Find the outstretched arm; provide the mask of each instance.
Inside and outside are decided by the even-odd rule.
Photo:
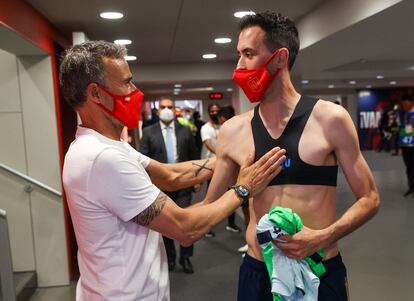
[[[183,209],[179,207],[170,199],[165,194],[161,192],[155,201],[147,208],[131,220],[141,225],[146,226],[167,236],[178,241],[183,245],[190,245],[195,241],[199,239],[213,227],[233,212],[242,203],[233,190],[225,192],[216,202],[204,205],[191,207]],[[244,185],[248,188],[253,196],[263,190],[267,185],[281,170],[281,164],[285,158],[284,155],[285,151],[275,148],[269,152],[258,161],[250,166],[253,160],[252,156],[247,160],[245,165],[241,169],[237,183]]]
[[[185,188],[190,187],[203,182],[209,180],[213,174],[215,166],[216,158],[215,157],[203,160],[197,160],[182,162],[174,164],[167,164],[161,163],[152,159],[146,169],[150,176],[152,182],[159,188],[165,191],[174,191]]]

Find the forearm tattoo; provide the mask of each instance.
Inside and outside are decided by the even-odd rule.
[[[151,223],[154,218],[158,216],[161,212],[166,203],[167,197],[163,192],[160,192],[160,193],[154,202],[148,207],[143,211],[133,218],[131,221],[143,226],[147,226]]]
[[[202,165],[200,165],[196,163],[192,162],[192,164],[199,167],[196,171],[195,174],[195,176],[198,176],[202,169],[205,169],[213,172],[213,169],[212,169],[208,167],[206,167],[207,164],[209,160],[208,158]]]

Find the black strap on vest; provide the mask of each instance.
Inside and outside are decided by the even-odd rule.
[[[259,113],[259,105],[254,108],[254,115],[251,122],[256,154],[255,162],[271,149],[278,146],[287,150],[283,171],[271,181],[268,186],[277,185],[295,184],[306,185],[317,185],[336,186],[338,166],[317,166],[306,163],[302,161],[299,155],[299,142],[305,127],[314,107],[318,100],[310,97],[302,96],[295,108],[293,113],[280,137],[276,139],[272,138],[263,123]]]

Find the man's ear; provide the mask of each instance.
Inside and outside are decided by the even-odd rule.
[[[289,50],[286,48],[284,47],[279,49],[279,53],[276,56],[276,60],[278,67],[282,69],[286,67],[288,67],[289,61]]]
[[[96,103],[101,103],[101,95],[100,90],[97,84],[95,83],[89,83],[86,89],[86,99],[90,99]]]

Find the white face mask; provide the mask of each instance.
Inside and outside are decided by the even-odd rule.
[[[165,123],[170,123],[174,118],[174,113],[171,109],[165,108],[161,110],[159,116],[160,120]]]

